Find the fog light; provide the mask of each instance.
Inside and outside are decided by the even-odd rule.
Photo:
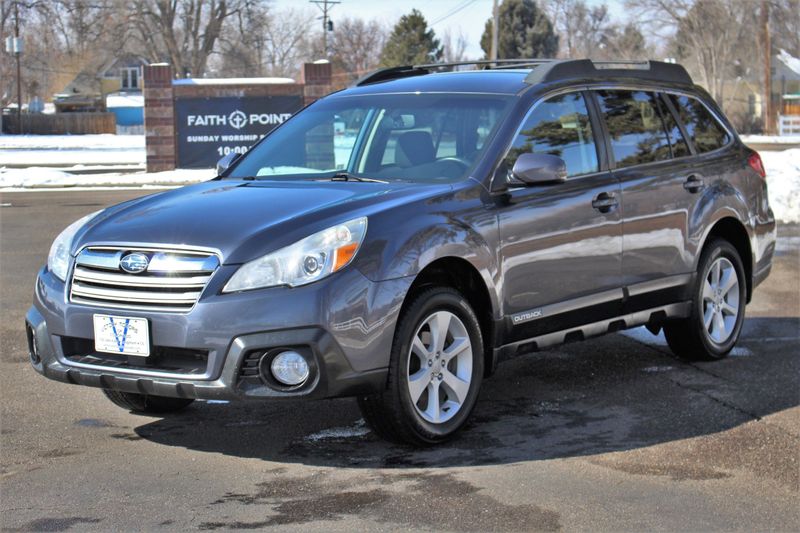
[[[304,357],[295,351],[284,351],[275,356],[272,361],[270,367],[272,375],[277,381],[285,385],[294,386],[301,384],[309,377],[309,367]]]

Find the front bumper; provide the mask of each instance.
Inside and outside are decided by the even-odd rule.
[[[194,308],[187,313],[145,312],[74,304],[67,301],[64,284],[44,269],[38,275],[33,308],[26,315],[32,366],[48,378],[62,382],[151,395],[203,399],[268,398],[327,398],[380,392],[385,385],[394,328],[402,301],[411,280],[405,279],[374,283],[352,268],[321,282],[294,289],[277,288],[222,295],[212,280]],[[204,368],[184,374],[165,368],[129,365],[106,366],[91,359],[91,354],[68,352],[69,340],[82,340],[81,346],[89,346],[93,335],[92,315],[97,313],[148,318],[150,323],[152,344],[163,349],[195,350],[206,355]],[[279,348],[296,349],[305,355],[313,370],[307,382],[296,388],[279,388],[242,370],[261,354]],[[227,278],[219,270],[215,279]]]

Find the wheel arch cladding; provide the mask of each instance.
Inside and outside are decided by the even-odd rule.
[[[469,303],[476,315],[480,326],[483,339],[484,363],[484,376],[487,377],[492,373],[494,366],[493,354],[495,329],[494,324],[494,309],[488,288],[477,268],[464,258],[451,256],[436,259],[423,268],[413,282],[405,298],[401,312],[405,309],[422,290],[434,286],[441,286],[450,287],[458,291]]]
[[[702,251],[716,238],[724,239],[732,244],[739,254],[742,261],[745,272],[746,291],[747,295],[746,300],[748,304],[752,298],[753,270],[753,258],[749,235],[744,225],[737,219],[730,216],[726,216],[716,221],[709,231],[704,241]]]

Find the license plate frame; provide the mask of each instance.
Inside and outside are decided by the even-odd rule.
[[[98,352],[137,357],[149,357],[151,352],[149,324],[149,320],[145,318],[100,314],[94,314],[93,319],[95,350]]]

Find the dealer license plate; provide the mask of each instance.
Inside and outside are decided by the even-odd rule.
[[[94,323],[95,350],[100,352],[147,357],[150,353],[150,346],[148,320],[143,318],[125,317],[96,314],[93,317]]]

